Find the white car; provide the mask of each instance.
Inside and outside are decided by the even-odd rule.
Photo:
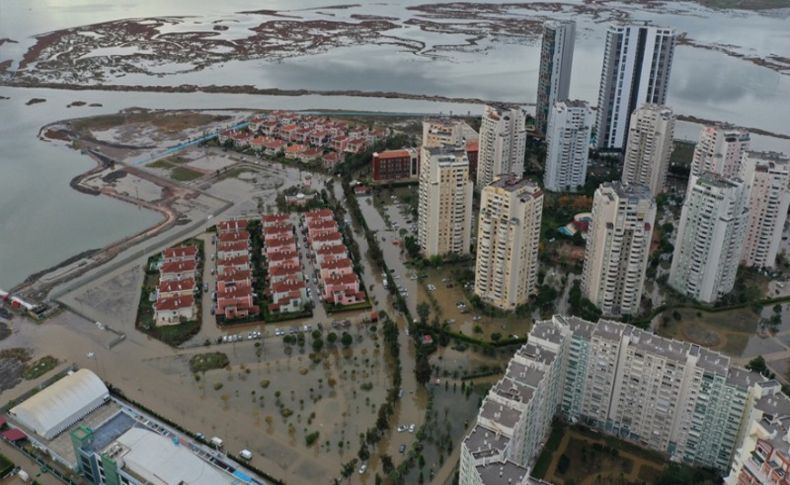
[[[408,428],[408,430],[410,433],[414,433],[416,429],[416,425],[414,424],[410,424]]]
[[[367,464],[365,463],[363,463],[360,467],[358,472],[359,474],[363,474],[366,472],[367,468]]]

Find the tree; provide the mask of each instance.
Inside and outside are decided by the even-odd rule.
[[[337,340],[337,334],[334,332],[330,332],[327,336],[327,341],[331,344],[335,344]]]
[[[422,325],[426,324],[430,314],[430,305],[426,302],[422,302],[417,305],[416,310],[419,317]]]
[[[389,455],[385,454],[382,454],[380,458],[381,459],[382,467],[383,471],[388,474],[394,469],[394,467],[392,459]]]
[[[416,363],[415,368],[415,373],[418,383],[422,384],[426,384],[430,380],[431,374],[431,367],[429,362],[428,355],[424,351],[419,351],[417,355]]]
[[[346,347],[350,346],[353,342],[353,337],[347,332],[343,332],[341,338],[341,344],[345,347]]]
[[[318,338],[320,339],[314,339],[312,343],[312,347],[315,352],[320,352],[322,348],[324,343],[322,339]]]

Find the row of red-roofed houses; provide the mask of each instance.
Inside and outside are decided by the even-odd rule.
[[[199,249],[195,246],[179,246],[165,249],[162,254],[163,259],[159,269],[159,279],[154,306],[154,321],[157,326],[174,325],[195,319],[196,313],[195,305],[196,279],[196,272],[198,268],[199,256]]]
[[[338,228],[333,212],[329,209],[317,209],[304,214],[308,242],[315,258],[321,286],[322,300],[327,303],[341,306],[350,305],[366,301],[366,295],[357,274],[354,270],[353,264]]]
[[[341,121],[318,116],[304,115],[288,112],[275,111],[268,114],[257,115],[251,119],[247,128],[242,130],[227,130],[220,133],[218,137],[219,143],[223,145],[230,141],[239,149],[248,148],[274,156],[282,152],[288,159],[297,159],[306,163],[320,158],[325,168],[332,169],[345,158],[342,154],[362,152],[377,141],[386,137],[388,133],[384,128],[371,129],[364,126],[357,126]]]
[[[248,222],[243,219],[230,219],[217,224],[217,236],[216,273],[217,277],[215,314],[229,320],[245,318],[260,314],[260,307],[256,305],[252,274],[252,267],[250,251],[250,235],[247,229]]]
[[[268,306],[269,313],[291,313],[303,311],[308,301],[306,292],[307,288],[306,283],[303,278],[303,269],[298,255],[296,238],[293,225],[288,214],[268,214],[262,216],[262,227],[263,249],[267,264],[267,271],[268,283],[266,292],[270,302]]]

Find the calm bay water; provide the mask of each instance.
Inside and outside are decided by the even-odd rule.
[[[0,235],[0,289],[14,285],[30,274],[87,249],[100,247],[155,223],[159,216],[107,198],[82,195],[69,189],[68,180],[93,164],[78,153],[37,140],[40,126],[59,119],[111,112],[131,106],[158,108],[213,108],[238,107],[371,110],[420,113],[479,111],[479,107],[426,102],[346,97],[271,97],[267,96],[85,92],[0,88],[0,95],[13,98],[0,102]],[[479,52],[439,52],[440,58],[420,57],[395,46],[353,46],[281,61],[234,61],[198,72],[152,78],[129,75],[111,81],[128,84],[253,84],[259,87],[381,91],[532,102],[535,96],[539,42],[511,43],[482,40]],[[714,51],[678,46],[668,102],[677,113],[730,122],[790,134],[787,116],[790,97],[790,77]],[[196,21],[238,17],[235,12],[259,8],[297,10],[331,5],[327,0],[278,0],[262,2],[192,0],[103,2],[72,0],[0,0],[0,38],[9,37],[20,43],[0,45],[0,59],[18,59],[34,41],[33,34],[120,18],[173,15],[196,15]],[[713,12],[673,1],[683,12],[669,14],[623,6],[636,18],[672,26],[699,41],[735,44],[754,55],[790,53],[790,13]],[[596,102],[606,20],[574,16],[580,24],[570,96]],[[402,0],[381,3],[365,0],[357,8],[332,10],[340,21],[352,13],[385,15],[404,19],[418,15],[406,8],[428,1]],[[405,26],[393,34],[423,41],[427,45],[462,44],[465,36],[425,32],[414,26]],[[755,136],[757,148],[789,150],[787,141]],[[65,108],[70,101],[102,102],[103,108]],[[684,123],[679,136],[693,139],[698,127]],[[301,10],[292,13],[309,18],[330,18],[320,12]],[[47,98],[48,102],[26,107],[24,102],[33,97]],[[545,17],[568,16],[546,12]],[[535,16],[535,11],[513,15]]]

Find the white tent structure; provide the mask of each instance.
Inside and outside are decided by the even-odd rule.
[[[50,440],[100,406],[109,399],[109,391],[102,381],[91,370],[81,369],[64,377],[13,408],[9,412],[21,425],[33,431],[42,438]]]

